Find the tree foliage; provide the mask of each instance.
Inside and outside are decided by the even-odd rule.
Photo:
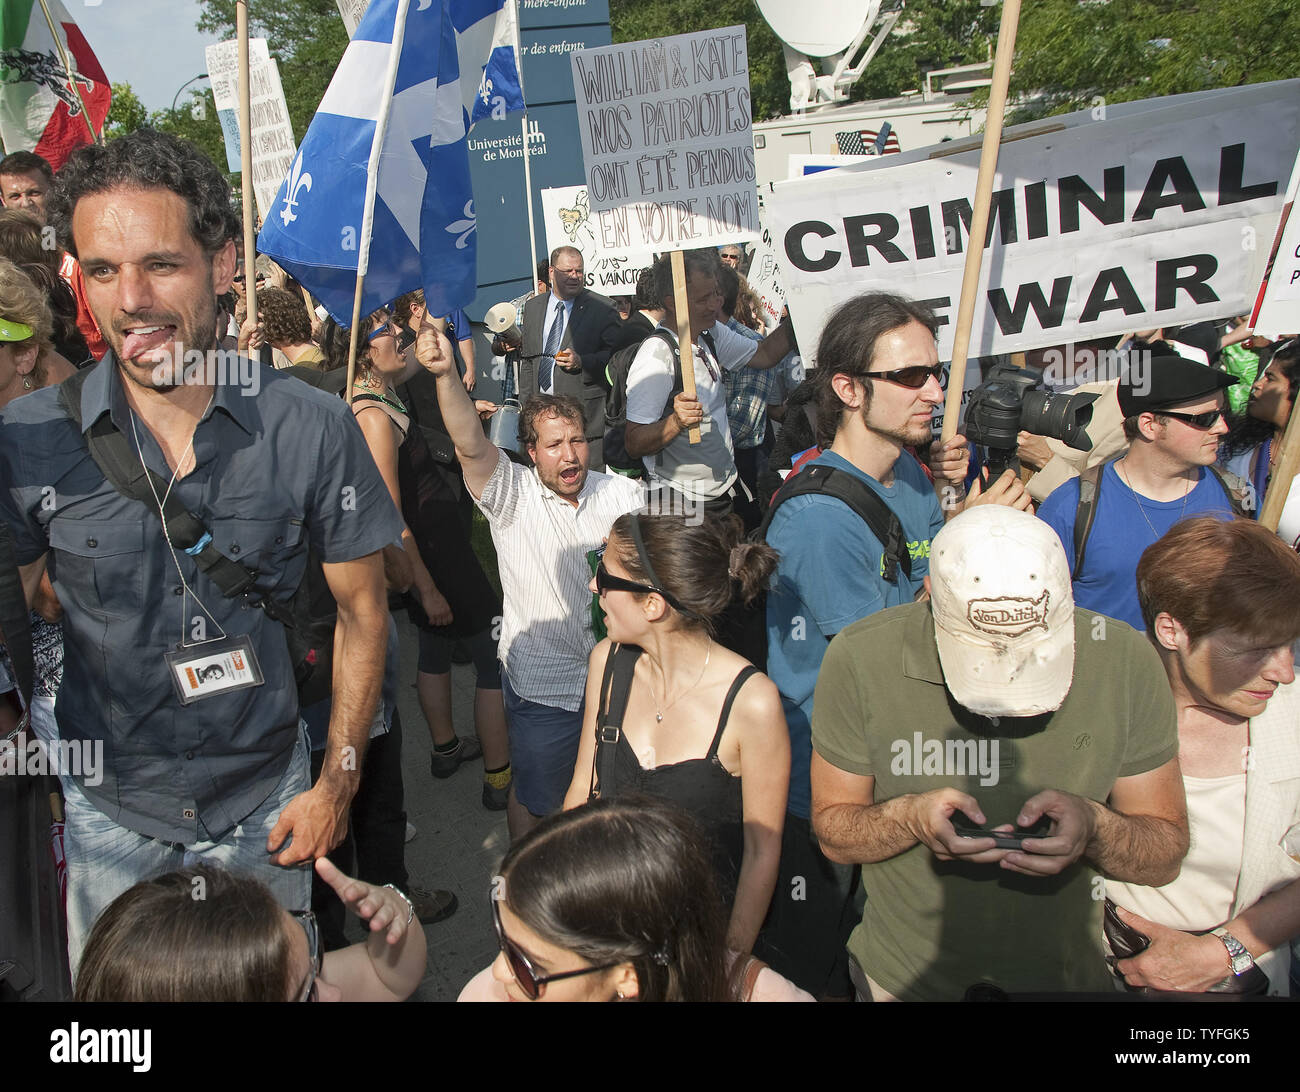
[[[104,136],[106,140],[133,132],[149,123],[149,112],[134,91],[129,83],[112,83],[111,88],[111,98],[110,107],[104,126]]]
[[[282,83],[296,142],[300,143],[348,44],[348,37],[335,0],[281,0],[275,3],[250,4],[250,36],[267,38],[269,51],[278,61]],[[236,0],[200,0],[201,12],[198,29],[220,35],[225,39],[234,38],[236,31]]]
[[[1182,0],[1141,0],[1080,4],[1072,0],[1037,0],[1023,10],[1011,87],[1012,94],[1027,102],[1017,112],[1015,120],[1080,109],[1100,99],[1118,102],[1289,78],[1300,74],[1300,7],[1291,0],[1200,0],[1191,6]]]

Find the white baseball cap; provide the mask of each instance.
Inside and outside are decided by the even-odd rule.
[[[1058,710],[1071,687],[1074,661],[1074,605],[1067,559],[1058,537],[1048,524],[1032,515],[1003,506],[988,504],[974,507],[949,521],[933,540],[930,555],[931,602],[938,651],[948,689],[961,706],[983,716],[1029,716]]]

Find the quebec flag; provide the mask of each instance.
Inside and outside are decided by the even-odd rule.
[[[317,111],[258,238],[258,251],[268,254],[310,290],[341,325],[351,324],[370,156],[377,125],[387,109],[388,123],[379,159],[371,241],[361,311],[365,316],[406,292],[423,287],[431,315],[443,315],[471,301],[476,293],[476,228],[466,137],[475,119],[524,108],[514,48],[513,0],[371,0]],[[405,22],[391,103],[386,97],[385,79],[399,13]]]

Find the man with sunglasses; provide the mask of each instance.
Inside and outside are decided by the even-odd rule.
[[[1135,357],[1120,379],[1117,395],[1129,448],[1122,457],[1105,465],[1084,487],[1084,506],[1080,504],[1081,479],[1071,479],[1055,490],[1042,504],[1037,514],[1055,530],[1070,559],[1076,605],[1126,622],[1141,633],[1145,627],[1137,597],[1136,568],[1143,552],[1181,519],[1195,515],[1217,515],[1230,520],[1241,505],[1235,496],[1241,483],[1214,470],[1220,440],[1228,431],[1223,390],[1237,382],[1233,376],[1179,356]],[[1088,485],[1096,489],[1090,501]]]
[[[847,997],[850,991],[845,943],[858,915],[852,909],[857,870],[833,864],[822,855],[811,828],[810,760],[813,695],[828,641],[848,625],[887,607],[912,602],[922,591],[931,538],[945,523],[939,500],[918,459],[905,449],[931,440],[931,415],[944,399],[936,342],[937,319],[925,305],[886,293],[868,293],[846,303],[827,320],[818,348],[816,368],[818,436],[825,450],[810,463],[851,477],[874,491],[900,522],[912,568],[885,579],[885,548],[848,504],[829,495],[798,495],[779,505],[765,537],[781,556],[767,605],[768,673],[780,690],[791,739],[791,777],[780,873],[772,908],[755,952],[777,971],[818,997]]]

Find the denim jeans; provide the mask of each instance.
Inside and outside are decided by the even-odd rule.
[[[153,839],[118,825],[88,801],[72,777],[62,777],[66,808],[67,914],[70,966],[75,970],[96,917],[118,896],[142,880],[174,870],[208,863],[253,876],[265,882],[285,909],[304,910],[309,906],[311,872],[309,866],[278,867],[266,850],[267,837],[284,807],[297,795],[310,787],[308,746],[304,727],[287,769],[276,789],[253,813],[219,838],[186,845]]]

